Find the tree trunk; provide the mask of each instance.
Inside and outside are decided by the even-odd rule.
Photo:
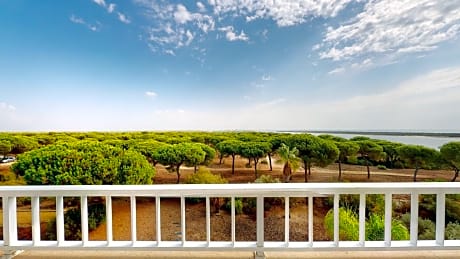
[[[366,162],[367,172],[367,178],[370,179],[370,174],[369,161],[368,162],[367,158],[365,158]]]
[[[308,166],[307,168],[307,163],[304,159],[304,174],[305,182],[308,182],[307,174]]]
[[[223,158],[223,154],[220,154],[219,161],[220,166],[222,163]]]
[[[340,182],[342,179],[341,180],[342,176],[341,162],[342,161],[338,160],[338,166],[339,172],[338,181]]]
[[[269,152],[268,156],[269,160],[270,171],[273,171],[272,164],[271,154]]]
[[[251,158],[248,158],[248,163],[250,167],[251,165]]]
[[[419,169],[417,164],[414,172],[413,181],[416,182],[416,177]]]
[[[232,154],[232,174],[233,176],[235,172],[234,172],[235,158],[235,154]]]
[[[454,169],[455,174],[454,175],[453,179],[450,181],[455,182],[457,177],[458,177],[459,173],[459,169]]]
[[[285,163],[284,168],[283,166],[283,170],[284,182],[286,183],[290,182],[291,177],[292,173],[292,170],[289,164],[290,163]]]
[[[258,158],[254,158],[254,163],[255,175],[255,179],[259,178],[258,177],[257,165],[258,163]]]
[[[308,162],[308,174],[311,175],[311,162]]]
[[[180,164],[176,166],[177,181],[176,184],[179,184],[180,182],[180,167],[181,165]]]
[[[194,168],[194,173],[198,172],[197,171],[197,165],[195,163]]]

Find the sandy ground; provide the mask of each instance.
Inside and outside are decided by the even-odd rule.
[[[383,170],[371,166],[371,178],[367,179],[366,167],[361,166],[343,165],[343,182],[412,182],[413,169]],[[161,231],[162,240],[181,240],[182,234],[180,224],[180,199],[169,198],[161,200],[161,218],[162,222]],[[136,231],[138,240],[155,240],[156,236],[155,215],[155,201],[147,198],[137,198],[137,226]],[[237,159],[235,166],[235,175],[231,174],[231,159],[227,158],[220,165],[217,160],[208,167],[215,173],[220,174],[231,183],[242,183],[253,182],[255,178],[254,168],[246,168],[247,159]],[[114,198],[113,203],[113,234],[115,240],[130,240],[131,235],[130,216],[130,199]],[[308,207],[304,199],[299,199],[294,202],[291,201],[290,216],[290,241],[308,241],[308,230],[307,211]],[[206,240],[205,223],[205,208],[204,203],[191,204],[187,203],[186,208],[186,240]],[[284,205],[275,205],[265,212],[265,240],[280,241],[284,239]],[[230,214],[222,209],[219,213],[211,213],[211,241],[231,241],[231,223]],[[256,224],[254,215],[241,214],[236,216],[236,241],[254,241],[256,237]],[[322,206],[322,202],[315,200],[314,205],[314,240],[328,240],[324,230],[323,219],[328,209]],[[313,168],[312,173],[309,177],[309,182],[337,182],[338,168],[335,164],[324,168]],[[422,181],[437,179],[450,180],[453,173],[449,171],[436,171],[420,170],[417,180]],[[162,165],[157,165],[157,173],[154,180],[156,184],[176,184],[176,174],[167,172]],[[269,165],[260,163],[258,169],[259,175],[266,174],[282,180],[282,164],[273,163],[273,171],[269,171]],[[90,233],[90,240],[106,240],[106,225],[104,223]],[[304,182],[304,173],[302,169],[293,174],[292,182]],[[20,228],[20,238],[24,240],[30,239],[30,228]],[[193,169],[183,167],[181,171],[181,183],[188,175],[193,174]],[[0,164],[0,171],[5,172],[10,165]],[[42,223],[43,231],[46,223]]]

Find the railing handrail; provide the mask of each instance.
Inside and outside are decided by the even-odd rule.
[[[49,195],[53,196],[60,195],[64,192],[68,195],[73,195],[77,196],[86,195],[108,195],[116,191],[116,196],[130,196],[135,192],[136,196],[152,195],[156,192],[162,196],[170,196],[175,197],[195,195],[205,196],[217,194],[227,196],[264,195],[271,194],[275,195],[298,194],[334,194],[338,193],[355,194],[372,194],[397,193],[401,194],[415,192],[419,192],[425,194],[437,193],[441,192],[446,193],[458,193],[460,190],[460,182],[399,182],[395,183],[277,183],[255,184],[169,184],[147,185],[72,185],[8,186],[0,186],[0,196],[4,197],[11,196],[38,196]]]
[[[280,183],[258,184],[210,184],[138,185],[70,185],[48,186],[0,186],[0,195],[2,197],[4,241],[0,241],[0,249],[4,250],[44,248],[56,248],[67,249],[77,247],[81,249],[100,248],[123,248],[167,250],[184,250],[189,249],[218,250],[222,249],[266,251],[270,250],[323,249],[335,250],[352,249],[378,249],[382,248],[411,249],[411,248],[460,249],[460,240],[445,240],[445,216],[446,194],[460,194],[460,182],[398,182],[396,183]],[[281,242],[268,242],[264,240],[264,200],[268,197],[285,197],[285,240]],[[359,194],[359,241],[341,241],[339,234],[339,200],[341,194]],[[256,219],[257,239],[252,242],[244,242],[236,241],[235,228],[236,224],[235,205],[236,197],[256,197]],[[231,242],[211,242],[211,197],[229,197],[231,202]],[[331,242],[314,241],[313,222],[314,197],[333,196],[334,235]],[[385,231],[383,241],[366,241],[365,236],[366,194],[384,194],[385,199],[384,218]],[[206,241],[200,242],[186,240],[186,215],[185,202],[187,197],[204,197],[206,205]],[[181,225],[182,241],[163,241],[161,237],[161,198],[180,197]],[[136,235],[136,197],[151,197],[155,199],[156,227],[156,241],[138,241]],[[391,236],[392,208],[393,194],[410,194],[410,240],[402,241],[393,241]],[[131,211],[131,238],[129,242],[114,241],[112,230],[112,197],[130,197]],[[290,197],[306,197],[308,204],[308,242],[289,241]],[[419,194],[436,194],[436,240],[418,240],[418,220]],[[89,241],[88,224],[88,199],[93,196],[105,197],[107,234],[107,241]],[[64,197],[81,197],[81,223],[82,241],[65,241],[64,230]],[[56,219],[57,241],[43,241],[40,237],[40,197],[56,197]],[[18,240],[17,225],[17,197],[31,197],[32,227],[32,241]]]

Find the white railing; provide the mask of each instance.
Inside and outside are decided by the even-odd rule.
[[[0,249],[5,250],[56,249],[126,249],[149,250],[235,250],[263,252],[277,250],[351,250],[382,249],[460,249],[460,240],[444,240],[445,222],[445,194],[460,194],[460,183],[292,183],[290,184],[236,184],[214,185],[160,185],[126,186],[10,186],[0,187],[3,209],[3,241],[0,241]],[[339,241],[339,197],[343,194],[359,194],[359,241]],[[264,197],[285,197],[285,229],[284,241],[280,242],[264,241],[264,201]],[[236,241],[235,201],[236,197],[255,197],[257,201],[256,218],[256,241]],[[333,195],[334,223],[333,241],[314,241],[313,222],[313,197],[324,197]],[[367,194],[385,194],[384,241],[365,241],[365,216],[366,198]],[[231,201],[231,240],[227,242],[211,240],[211,206],[210,199],[214,197],[229,197]],[[410,205],[410,241],[391,241],[392,194],[411,194]],[[206,206],[206,241],[188,240],[186,236],[186,216],[185,201],[186,197],[204,197]],[[161,198],[180,197],[181,225],[181,241],[163,241],[161,234]],[[156,241],[138,241],[136,233],[136,197],[150,197],[155,198]],[[308,240],[301,242],[289,241],[289,201],[290,197],[308,197]],[[113,241],[112,222],[112,197],[129,197],[131,202],[131,241]],[[418,240],[418,210],[419,194],[436,194],[436,240]],[[106,197],[106,241],[90,241],[88,230],[88,197]],[[82,241],[65,240],[64,229],[64,197],[81,197],[80,205],[81,209]],[[56,241],[40,240],[40,197],[56,197]],[[32,240],[26,241],[18,240],[17,225],[17,201],[18,197],[31,197],[32,229]]]

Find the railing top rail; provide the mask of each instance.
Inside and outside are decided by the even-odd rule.
[[[219,194],[220,195],[232,196],[237,195],[242,196],[271,195],[275,196],[286,195],[324,195],[336,193],[358,194],[363,193],[419,193],[424,194],[444,192],[445,193],[456,193],[460,192],[460,182],[421,182],[417,183],[407,182],[400,183],[281,183],[259,184],[183,184],[167,185],[163,184],[155,185],[69,185],[15,186],[0,186],[0,196],[55,196],[59,195],[74,196],[88,195],[89,196],[104,196],[108,195],[127,196],[131,195],[142,196],[155,196],[155,195],[176,197],[179,196],[202,196]]]

